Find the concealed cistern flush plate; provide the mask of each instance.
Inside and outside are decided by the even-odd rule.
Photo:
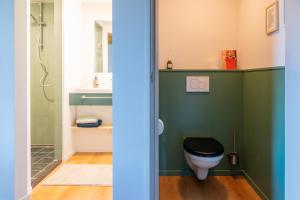
[[[209,76],[187,76],[186,79],[186,92],[209,92]]]

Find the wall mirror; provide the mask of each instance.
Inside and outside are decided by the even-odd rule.
[[[95,24],[94,28],[95,34],[95,73],[111,73],[112,71],[112,22],[110,21],[95,20]]]

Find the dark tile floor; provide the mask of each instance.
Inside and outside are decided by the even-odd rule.
[[[55,159],[55,151],[54,146],[49,146],[43,145],[45,146],[37,145],[32,145],[31,148],[31,167],[32,187],[33,187],[37,184],[53,170],[57,164],[57,162]]]

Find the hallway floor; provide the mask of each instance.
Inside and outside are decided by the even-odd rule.
[[[106,187],[84,186],[45,186],[39,185],[34,188],[30,200],[112,200],[112,187]],[[67,161],[64,163],[71,164],[112,164],[112,153],[77,153]]]
[[[164,176],[166,177],[160,177],[160,200],[261,200],[254,190],[243,177],[219,176],[210,177],[204,182],[199,182],[196,178],[192,177]],[[39,185],[34,188],[31,196],[31,200],[112,200],[112,187],[77,186],[45,186]],[[77,153],[66,162],[68,164],[112,164],[112,153]]]

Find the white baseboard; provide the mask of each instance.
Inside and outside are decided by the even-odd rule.
[[[64,155],[64,157],[62,159],[63,162],[69,160],[75,153],[76,152],[71,152],[66,155]]]
[[[30,200],[30,194],[28,194],[18,199],[19,200]]]

